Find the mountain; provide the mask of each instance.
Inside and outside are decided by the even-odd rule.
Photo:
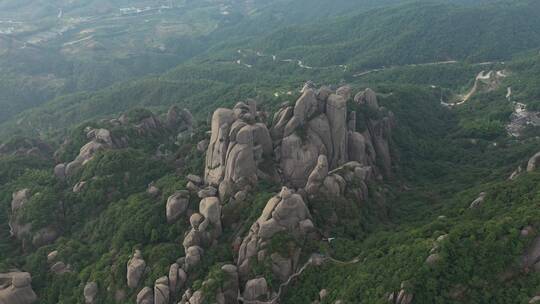
[[[0,99],[2,105],[10,105],[0,115],[1,122],[24,110],[37,106],[56,97],[72,93],[98,90],[119,82],[165,71],[220,43],[249,38],[276,27],[283,23],[300,24],[315,18],[333,17],[351,9],[363,10],[396,2],[362,1],[362,6],[347,0],[337,2],[330,7],[326,1],[201,1],[107,1],[101,0],[80,2],[66,1],[19,1],[5,0],[0,2],[0,67],[3,72],[2,86],[9,86],[11,90],[3,90]],[[27,82],[37,83],[29,90],[25,88]]]
[[[278,20],[274,11],[287,5],[278,6],[280,2],[260,9],[260,15],[250,15],[236,24],[219,29],[209,36],[210,41],[207,51],[168,71],[165,76],[145,78],[122,82],[97,92],[62,96],[13,119],[3,128],[12,132],[20,127],[13,122],[31,122],[30,128],[38,134],[51,131],[56,132],[64,127],[89,119],[112,115],[138,105],[158,106],[163,111],[172,102],[185,99],[185,104],[207,105],[220,98],[231,93],[231,88],[249,82],[251,87],[257,87],[257,92],[251,92],[253,97],[260,93],[270,96],[286,82],[289,91],[307,78],[327,83],[340,81],[353,82],[354,76],[376,69],[412,64],[454,61],[473,63],[508,61],[512,56],[538,47],[540,42],[534,30],[537,19],[534,13],[539,8],[535,1],[513,3],[506,1],[482,5],[447,4],[433,3],[423,4],[415,3],[376,9],[347,17],[329,18],[323,28],[309,20],[309,25],[294,25],[259,38],[256,31],[272,28]],[[103,68],[84,77],[108,82],[101,72],[122,71],[116,68],[108,69],[111,63],[107,62]],[[260,28],[249,25],[256,20],[265,20],[270,16],[268,23],[262,22]],[[288,11],[291,17],[301,14],[299,8]],[[112,104],[111,99],[115,100],[116,107],[104,107],[99,104]],[[279,75],[288,75],[290,79],[273,80]],[[127,92],[140,91],[141,97],[135,97]],[[213,89],[200,91],[193,88],[208,86]],[[101,65],[91,62],[87,65],[95,69]],[[304,68],[293,65],[298,60],[302,61]],[[141,67],[160,66],[155,64],[141,64]],[[281,21],[287,23],[289,19],[286,14]],[[230,66],[239,60],[242,66]],[[118,76],[126,78],[132,71]],[[347,8],[345,0],[339,7]],[[63,81],[56,80],[57,87]],[[81,80],[86,84],[95,82]],[[338,13],[330,10],[326,14]],[[272,55],[276,56],[276,61],[272,61]],[[150,56],[142,60],[152,60]],[[140,90],[147,86],[152,88]]]
[[[224,303],[535,303],[540,295],[540,187],[540,107],[537,3],[532,1],[332,1],[180,1],[172,4],[141,1],[0,1],[1,17],[23,20],[41,28],[0,36],[1,95],[5,121],[0,124],[0,303],[183,304]],[[27,39],[51,32],[60,24],[98,14],[97,19],[78,23],[61,34],[32,45]],[[80,44],[65,44],[92,29],[96,31]],[[170,35],[156,36],[156,29],[170,26]],[[89,49],[87,43],[101,43],[104,49]],[[191,24],[189,35],[175,26]],[[165,51],[156,51],[154,45],[165,42]],[[153,5],[172,7],[154,10]]]
[[[315,22],[306,26],[287,28],[264,37],[252,44],[252,48],[276,54],[280,57],[301,58],[309,65],[319,66],[354,63],[353,68],[364,68],[406,64],[456,60],[473,62],[502,61],[510,59],[513,54],[539,47],[540,39],[536,30],[538,26],[535,14],[540,8],[537,1],[510,2],[506,1],[487,5],[466,6],[444,3],[416,3],[395,7],[378,9],[323,24]]]

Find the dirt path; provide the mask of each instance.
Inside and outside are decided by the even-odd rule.
[[[310,258],[304,265],[288,278],[288,280],[280,285],[278,291],[277,295],[272,299],[268,301],[259,301],[257,300],[253,301],[249,300],[245,300],[241,295],[239,290],[238,298],[238,302],[246,304],[277,304],[283,293],[286,287],[295,279],[301,275],[309,266],[316,265],[320,265],[324,263],[329,262],[342,266],[347,265],[356,264],[360,262],[360,256],[356,257],[349,261],[343,261],[337,260],[329,256],[325,256],[317,254],[313,254]]]
[[[478,91],[480,89],[480,85],[484,85],[488,87],[487,91],[493,90],[499,87],[501,83],[501,79],[508,77],[503,70],[495,71],[491,70],[487,72],[482,71],[476,76],[473,87],[464,95],[458,96],[459,101],[452,103],[443,103],[447,106],[458,106],[463,104],[470,100]],[[509,99],[512,94],[511,88],[508,88],[506,98]],[[491,63],[481,63],[480,65],[485,65]]]

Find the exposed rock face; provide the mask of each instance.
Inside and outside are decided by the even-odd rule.
[[[177,191],[167,199],[166,210],[167,221],[170,223],[176,221],[187,209],[189,205],[189,192],[185,191]]]
[[[390,303],[397,304],[411,304],[413,301],[414,295],[410,293],[406,290],[406,286],[407,285],[405,282],[401,284],[401,290],[398,292],[391,293],[388,299],[389,304]]]
[[[201,289],[192,293],[190,289],[186,290],[179,304],[202,304],[206,303],[227,304],[238,304],[239,286],[237,268],[233,265],[223,265],[220,270],[224,276],[224,281],[215,289],[213,294],[203,293]],[[213,278],[210,278],[201,283],[203,288],[216,283]]]
[[[54,173],[57,178],[61,180],[65,180],[66,176],[66,164],[62,164],[64,163],[56,165],[54,169]]]
[[[57,258],[59,253],[57,252],[59,251],[55,250],[51,252],[47,255],[47,262],[51,263],[55,261],[56,261]]]
[[[360,202],[368,199],[368,182],[391,176],[392,166],[389,143],[394,122],[393,114],[380,107],[375,92],[368,89],[356,95],[352,102],[352,89],[346,85],[334,92],[326,87],[315,89],[313,83],[307,83],[302,90],[302,95],[293,106],[285,102],[274,116],[270,132],[263,123],[262,115],[256,111],[255,103],[239,103],[232,109],[218,109],[213,114],[211,135],[206,156],[204,183],[189,178],[188,188],[202,199],[199,206],[199,213],[194,213],[190,219],[192,229],[185,237],[183,243],[186,253],[182,268],[189,272],[190,268],[199,263],[204,247],[209,246],[221,232],[221,221],[227,225],[228,205],[244,202],[258,179],[266,178],[280,182],[285,186],[280,193],[268,201],[261,215],[251,227],[246,237],[237,241],[233,245],[238,254],[235,270],[229,269],[245,287],[241,292],[246,300],[259,300],[268,297],[270,293],[265,278],[250,278],[252,263],[269,263],[275,277],[284,282],[295,272],[302,248],[290,248],[287,254],[270,251],[268,244],[278,234],[298,240],[308,237],[320,238],[303,199],[354,197]],[[236,303],[239,288],[235,287],[228,293],[224,291],[216,293],[216,302],[223,296],[225,303]],[[199,292],[185,292],[182,303],[202,303],[204,295]],[[404,304],[410,303],[413,297],[403,292],[394,296]],[[348,111],[348,102],[357,107],[357,111]],[[276,168],[273,173],[267,167]],[[338,217],[335,213],[327,217]],[[225,211],[222,216],[221,205]]]
[[[328,97],[326,112],[329,122],[332,136],[333,152],[331,157],[330,166],[334,168],[345,163],[347,160],[348,149],[347,140],[347,102],[341,95],[333,94]]]
[[[531,268],[536,271],[540,272],[540,237],[536,237],[521,259],[522,267],[525,268]]]
[[[26,224],[20,223],[20,220],[18,218],[18,211],[22,209],[25,204],[27,203],[30,198],[30,189],[23,189],[18,191],[17,191],[12,194],[11,211],[12,212],[9,224],[11,229],[10,234],[18,239],[22,239],[25,234],[30,234],[31,224]]]
[[[226,288],[220,292],[223,293],[224,303],[229,304],[238,304],[239,277],[238,270],[236,266],[232,265],[224,265],[221,269],[226,275],[226,279],[227,281],[222,285]]]
[[[379,107],[376,94],[373,90],[369,88],[362,92],[359,92],[354,98],[354,100],[357,104],[362,105],[366,105],[369,107],[373,108],[378,109]]]
[[[433,266],[440,262],[442,258],[441,257],[439,254],[435,253],[434,253],[430,255],[429,255],[427,259],[426,260],[426,264],[430,265],[428,266]]]
[[[270,257],[270,258],[272,262],[271,268],[272,266],[272,272],[277,275],[277,276],[282,282],[287,281],[288,278],[292,275],[293,271],[293,262],[291,259],[282,257],[279,253],[273,253]]]
[[[57,275],[61,275],[62,274],[71,272],[71,265],[67,265],[62,261],[57,261],[58,257],[59,254],[57,250],[54,250],[47,255],[47,261],[50,266],[50,271]]]
[[[367,124],[367,130],[363,135],[370,140],[370,144],[375,151],[370,153],[370,164],[376,164],[377,158],[381,158],[380,166],[385,177],[392,177],[392,164],[389,144],[391,137],[391,133],[394,123],[393,113],[388,114],[390,115],[379,120],[374,120],[368,119]]]
[[[197,246],[192,246],[187,249],[186,253],[184,269],[188,270],[196,266],[201,261],[202,255],[204,251],[201,247]]]
[[[176,130],[178,132],[187,132],[191,133],[193,129],[193,123],[194,121],[192,113],[187,109],[180,109],[176,106],[172,106],[168,111],[165,123],[168,128]]]
[[[211,186],[209,186],[205,188],[198,191],[198,194],[199,198],[215,197],[218,193],[218,190],[215,188]]]
[[[523,168],[520,164],[517,169],[513,171],[511,175],[510,175],[508,179],[510,180],[514,180],[518,177],[523,173]]]
[[[244,291],[243,296],[245,300],[252,301],[267,297],[268,291],[268,286],[266,281],[265,278],[259,278],[257,279],[253,279],[248,281],[246,284]]]
[[[93,282],[89,282],[85,285],[84,292],[85,304],[92,304],[97,303],[96,300],[96,299],[98,292],[98,287],[97,283]]]
[[[179,265],[175,263],[170,266],[169,271],[168,277],[169,285],[169,290],[173,293],[174,293],[178,290],[179,286]]]
[[[8,273],[0,274],[0,304],[29,304],[37,302],[37,297],[33,290],[31,286],[31,276],[29,273],[19,272]]]
[[[215,111],[212,118],[211,129],[211,135],[206,157],[205,174],[205,180],[208,184],[217,185],[222,181],[224,174],[226,162],[226,157],[229,140],[229,133],[231,125],[234,120],[233,110],[221,108]]]
[[[58,238],[58,231],[52,227],[45,227],[34,232],[32,232],[32,224],[22,222],[21,217],[21,211],[24,206],[31,198],[30,189],[23,189],[16,192],[12,195],[11,209],[12,211],[9,223],[11,235],[20,240],[24,241],[27,237],[31,238],[33,246],[38,247],[50,244]],[[23,242],[23,246],[26,246],[25,242]]]
[[[479,208],[484,202],[487,195],[487,193],[483,192],[481,193],[480,193],[478,197],[471,203],[469,208],[472,209]]]
[[[154,115],[155,114],[149,113],[151,114],[141,119],[133,125],[135,129],[139,135],[151,134],[153,131],[157,131],[162,130],[164,126],[160,119]]]
[[[347,104],[351,97],[350,87],[343,87],[332,93],[328,88],[324,87],[316,91],[309,85],[304,89],[304,93],[295,104],[294,111],[291,106],[285,105],[274,115],[273,126],[271,132],[273,140],[277,144],[276,153],[282,173],[282,178],[286,184],[296,188],[301,188],[305,186],[311,173],[317,165],[320,155],[326,155],[329,170],[334,169],[350,161],[355,161],[363,165],[374,166],[379,158],[382,172],[386,176],[391,176],[391,162],[389,142],[394,121],[392,113],[386,113],[385,109],[379,107],[375,92],[369,89],[357,94],[354,99],[355,104],[359,106],[365,105],[373,110],[385,115],[382,119],[373,119],[366,116],[360,118],[355,111],[347,112]],[[362,119],[367,128],[361,133],[356,130],[357,119]]]
[[[190,296],[188,302],[186,303],[193,304],[203,304],[205,299],[203,294],[201,290],[194,292],[192,296]]]
[[[292,192],[290,189],[284,187],[280,194],[270,199],[258,220],[253,224],[248,235],[242,242],[239,251],[238,263],[241,275],[245,276],[249,271],[249,263],[250,259],[256,257],[265,250],[265,241],[270,240],[277,232],[285,232],[294,235],[304,235],[310,231],[305,231],[304,227],[314,227],[311,221],[311,217],[309,211],[300,195]],[[292,260],[285,261],[285,258],[274,256],[274,262],[278,277],[289,271],[284,265],[292,264]]]
[[[72,190],[74,194],[75,193],[80,193],[83,189],[86,184],[86,182],[85,181],[81,181],[76,184],[75,185]]]
[[[205,183],[219,188],[220,192],[233,192],[233,188],[240,190],[246,186],[257,182],[259,165],[265,157],[272,156],[272,142],[269,131],[263,123],[257,122],[259,116],[253,103],[249,105],[241,102],[235,106],[233,110],[223,109],[216,110],[213,115],[211,136],[206,158],[205,177]]]
[[[71,272],[70,265],[66,265],[64,262],[60,261],[55,263],[50,267],[51,272],[52,272],[58,275],[66,273]]]
[[[144,274],[146,267],[146,263],[143,258],[140,250],[136,250],[134,253],[132,258],[128,261],[127,266],[127,283],[128,287],[133,289],[138,286]]]
[[[33,234],[32,241],[33,246],[38,247],[44,246],[53,243],[59,236],[58,231],[55,229],[51,227],[46,227],[39,230]]]
[[[348,152],[349,160],[358,162],[362,164],[368,164],[367,147],[366,138],[362,134],[357,132],[349,131],[348,138],[349,147],[348,148]]]
[[[286,103],[275,113],[270,132],[263,123],[257,123],[258,114],[251,104],[238,103],[233,110],[220,108],[213,113],[210,143],[207,152],[204,182],[219,189],[219,195],[223,203],[232,195],[247,185],[256,183],[258,177],[262,176],[260,163],[264,160],[273,161],[278,164],[283,184],[295,188],[304,188],[321,155],[326,155],[329,172],[351,161],[367,166],[373,167],[375,176],[391,176],[392,166],[389,143],[394,122],[393,114],[380,107],[375,92],[369,88],[359,94],[351,101],[351,88],[347,86],[340,88],[334,93],[325,86],[316,91],[312,84],[306,84],[302,90],[303,94],[293,106]],[[382,118],[373,118],[362,112],[348,112],[347,105],[349,101],[358,107],[367,106],[370,112],[378,112]],[[356,131],[357,120],[362,120],[365,130]],[[271,160],[272,153],[276,157]]]
[[[64,172],[62,172],[62,166],[58,165],[55,169],[55,174],[59,177],[72,175],[74,172],[87,163],[92,159],[96,153],[102,150],[114,148],[114,143],[110,131],[106,129],[88,129],[87,138],[91,140],[80,149],[79,154],[73,161],[69,163],[64,166]]]
[[[209,142],[209,141],[205,139],[206,140],[201,140],[197,145],[197,151],[202,152],[206,152],[208,148]]]
[[[206,229],[210,224],[213,229],[213,233],[218,237],[222,230],[221,221],[221,205],[219,199],[216,197],[208,197],[201,200],[199,207],[199,212],[204,218],[203,222],[199,226],[199,230],[203,226],[202,230],[206,230]]]
[[[154,304],[169,304],[170,294],[168,278],[169,277],[162,277],[158,279],[157,279],[155,283],[154,290]]]
[[[325,156],[321,155],[318,160],[318,164],[310,175],[305,189],[309,198],[320,197],[330,198],[343,196],[348,193],[352,195],[359,202],[367,200],[368,196],[368,189],[367,182],[373,178],[373,171],[371,166],[366,166],[354,161],[345,164],[331,171],[328,171],[328,164]]]
[[[290,186],[300,188],[304,186],[307,181],[307,178],[314,167],[319,155],[325,151],[321,151],[321,147],[311,142],[304,143],[300,137],[294,134],[282,139],[282,143],[280,153],[281,160],[280,165],[284,178]]]
[[[145,287],[137,294],[136,303],[139,304],[154,304],[154,295],[152,289],[149,287]]]
[[[203,183],[204,182],[202,178],[200,176],[192,174],[190,174],[186,177],[188,181],[192,182],[197,185],[199,185]]]
[[[527,172],[532,172],[536,170],[540,167],[540,152],[539,152],[532,157],[530,159],[527,166]]]
[[[306,191],[310,194],[314,194],[318,192],[320,188],[323,184],[328,175],[328,161],[326,155],[320,155],[316,166],[308,177],[308,181],[306,185]]]
[[[157,197],[161,192],[161,190],[157,187],[155,186],[154,182],[151,182],[148,186],[146,192],[153,197]]]
[[[287,124],[292,117],[294,113],[294,108],[287,103],[283,103],[281,108],[274,115],[272,123],[272,127],[270,131],[272,139],[277,141],[283,138],[284,131]]]

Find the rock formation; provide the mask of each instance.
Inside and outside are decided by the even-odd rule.
[[[404,281],[401,285],[401,289],[399,292],[395,292],[391,293],[388,299],[388,302],[394,304],[411,304],[413,301],[414,295],[410,293],[406,290],[408,284]]]
[[[169,223],[177,220],[187,209],[189,205],[189,191],[177,191],[172,195],[168,198],[166,206],[166,216]]]
[[[167,220],[172,223],[183,213],[188,213],[191,228],[184,236],[183,244],[185,255],[170,266],[168,274],[156,281],[154,289],[145,288],[138,294],[137,303],[142,304],[145,299],[153,298],[155,304],[165,303],[173,299],[188,280],[190,273],[201,261],[206,249],[213,245],[222,233],[223,224],[232,221],[227,219],[229,207],[245,201],[260,179],[279,182],[284,186],[279,194],[270,199],[259,217],[244,238],[238,237],[232,246],[237,254],[236,265],[225,265],[220,270],[226,274],[226,283],[216,287],[210,278],[201,284],[211,288],[216,294],[207,295],[200,290],[185,289],[180,304],[201,304],[207,300],[228,304],[238,304],[240,294],[245,301],[269,300],[277,290],[271,290],[266,278],[253,275],[254,263],[263,263],[270,266],[274,276],[281,282],[287,282],[297,271],[302,249],[296,242],[311,238],[320,238],[320,233],[313,223],[306,201],[321,197],[331,198],[348,197],[360,202],[368,199],[368,183],[391,175],[390,136],[394,123],[392,113],[379,106],[376,93],[369,89],[358,94],[351,101],[352,89],[345,85],[334,92],[326,86],[315,90],[313,83],[307,83],[302,90],[302,95],[294,105],[283,104],[274,116],[270,131],[264,122],[267,115],[258,111],[254,101],[240,102],[231,109],[219,108],[212,114],[210,140],[197,146],[199,150],[207,146],[204,177],[188,175],[187,192],[178,192],[169,197],[167,203]],[[290,240],[287,252],[278,251],[270,245],[276,238]],[[201,198],[198,212],[188,211],[189,196]],[[168,114],[168,126],[177,120],[177,109],[171,109]],[[348,111],[352,107],[359,111]],[[357,131],[359,124],[363,129]]]
[[[353,161],[366,168],[371,166],[375,177],[382,175],[390,177],[392,170],[390,147],[391,130],[394,124],[393,114],[378,105],[377,96],[370,88],[358,94],[351,102],[351,88],[346,86],[339,89],[334,93],[325,86],[317,90],[313,88],[313,84],[305,84],[302,95],[294,105],[283,104],[274,116],[270,132],[265,125],[257,121],[259,114],[256,110],[244,103],[239,103],[231,110],[222,108],[215,111],[212,120],[212,130],[206,157],[205,182],[219,189],[219,195],[223,203],[237,192],[256,182],[258,178],[273,176],[271,171],[268,175],[262,174],[260,165],[266,160],[280,169],[282,184],[297,189],[308,186],[312,190],[323,181],[326,176],[317,178],[316,167],[320,167],[324,161],[320,156],[326,156],[327,170],[330,171]],[[379,113],[380,118],[372,117],[361,112],[363,106],[369,108],[366,113]],[[349,101],[358,108],[359,112],[347,110]],[[357,131],[357,124],[360,119],[365,129]],[[306,185],[313,172],[311,184]]]
[[[167,127],[176,131],[177,133],[182,134],[186,133],[191,134],[193,130],[194,119],[192,113],[187,109],[180,109],[176,106],[173,106],[168,110],[166,118],[165,123]]]
[[[184,268],[181,268],[179,264],[175,263],[170,266],[168,278],[169,280],[169,289],[173,294],[177,292],[179,289],[183,287],[187,279],[187,275],[183,269]]]
[[[33,290],[31,286],[31,276],[29,273],[21,272],[13,272],[9,273],[0,273],[0,304],[29,304],[37,302],[37,297]]]
[[[212,120],[211,136],[206,156],[205,175],[205,183],[218,188],[221,197],[242,189],[257,182],[261,163],[266,158],[270,157],[272,153],[272,143],[269,131],[264,123],[258,122],[259,116],[254,105],[250,106],[240,101],[232,110],[222,108],[215,111]]]
[[[197,246],[192,246],[188,248],[187,247],[186,254],[184,268],[187,270],[189,270],[197,265],[201,261],[204,251],[201,247]]]
[[[17,191],[12,194],[11,211],[11,216],[9,224],[10,228],[10,232],[12,236],[16,237],[18,239],[22,239],[25,234],[29,234],[31,229],[31,224],[26,224],[20,223],[20,220],[18,218],[19,211],[23,208],[30,198],[30,189],[23,189],[18,191]]]
[[[528,268],[538,272],[540,272],[540,237],[536,237],[531,244],[524,254],[522,256],[521,260],[522,268]]]
[[[139,304],[154,304],[154,297],[153,290],[149,287],[144,287],[137,295],[136,299],[136,303]]]
[[[52,272],[58,275],[66,273],[71,272],[71,267],[70,265],[66,265],[64,262],[60,261],[55,263],[50,267],[51,272]]]
[[[92,304],[96,303],[96,299],[98,292],[98,287],[97,283],[93,282],[89,282],[85,285],[84,290],[84,295],[85,303],[88,304]]]
[[[320,161],[319,156],[325,154],[330,171],[350,161],[355,161],[365,166],[374,166],[379,158],[382,172],[387,176],[391,176],[391,161],[389,145],[391,129],[394,123],[392,113],[387,113],[382,119],[374,119],[365,115],[361,117],[367,127],[362,133],[357,132],[356,128],[358,116],[356,111],[347,112],[347,104],[351,96],[349,87],[343,87],[332,93],[328,88],[324,87],[316,91],[308,86],[293,107],[286,104],[275,114],[271,130],[272,138],[277,145],[276,150],[277,160],[280,165],[284,184],[297,188],[305,187],[311,173]],[[371,111],[386,113],[384,109],[379,107],[375,93],[368,89],[356,95],[354,102],[357,106],[371,107]]]
[[[60,164],[56,166],[54,171],[56,176],[63,180],[67,176],[71,176],[80,168],[93,159],[96,153],[103,150],[114,148],[116,145],[109,130],[103,128],[99,129],[89,128],[85,129],[87,138],[91,141],[81,147],[78,155],[74,160],[66,164]]]
[[[154,304],[167,304],[169,303],[170,295],[170,291],[169,286],[168,277],[164,276],[156,280],[154,288]]]
[[[128,287],[133,289],[138,286],[143,276],[146,269],[146,263],[143,258],[140,250],[136,250],[134,253],[132,258],[128,261],[127,266],[127,283]]]
[[[277,233],[282,232],[293,236],[302,237],[314,229],[309,210],[305,204],[302,196],[285,187],[278,195],[269,200],[260,217],[252,226],[249,233],[243,240],[239,250],[237,264],[239,268],[240,275],[245,278],[249,274],[251,266],[250,262],[252,258],[256,258],[267,253],[266,248],[269,240]],[[283,277],[285,273],[289,273],[295,264],[291,257],[274,256],[273,261],[275,273],[279,277]]]
[[[536,170],[540,167],[540,152],[539,152],[533,156],[533,158],[532,156],[528,162],[527,167],[527,172],[532,172]]]
[[[151,135],[157,132],[175,132],[180,137],[193,132],[193,116],[187,109],[179,110],[175,105],[170,109],[164,122],[151,112],[140,114],[140,117],[130,118],[125,113],[118,118],[108,121],[108,126],[128,126],[141,136],[146,135]],[[113,136],[110,130],[105,128],[99,128],[95,129],[88,126],[84,131],[89,142],[82,146],[76,158],[71,162],[59,164],[55,167],[55,174],[58,178],[63,180],[65,177],[73,175],[77,170],[93,159],[97,152],[104,150],[120,148],[127,146],[128,139],[124,137]],[[56,154],[60,154],[62,148]]]
[[[262,299],[263,300],[268,297],[268,285],[265,279],[266,278],[256,278],[258,279],[253,279],[248,281],[245,286],[243,296],[244,299],[248,301],[253,301]]]
[[[11,205],[11,216],[9,221],[10,231],[11,235],[18,239],[23,241],[23,247],[26,246],[26,239],[31,239],[33,246],[38,247],[50,244],[56,240],[59,235],[57,230],[51,226],[44,227],[36,231],[33,231],[31,223],[26,223],[21,220],[21,211],[31,198],[31,194],[29,189],[23,189],[13,193]]]
[[[479,208],[484,202],[487,195],[487,193],[483,192],[481,192],[477,198],[471,203],[469,208],[472,209]]]

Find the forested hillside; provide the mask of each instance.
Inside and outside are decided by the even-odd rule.
[[[9,86],[10,90],[0,90],[0,104],[6,108],[0,115],[1,122],[26,109],[35,107],[55,97],[77,92],[93,91],[107,87],[117,82],[123,82],[151,74],[163,72],[219,44],[242,41],[269,31],[283,24],[300,24],[319,18],[331,18],[350,10],[361,11],[398,2],[398,0],[379,1],[363,0],[359,3],[343,0],[328,6],[326,1],[201,1],[115,1],[101,0],[80,2],[64,1],[19,1],[5,0],[0,2],[0,67],[3,73],[0,86]]]
[[[82,121],[115,114],[137,106],[154,106],[163,111],[172,103],[181,102],[186,105],[203,106],[208,112],[217,101],[244,96],[271,96],[277,92],[287,92],[308,78],[321,83],[356,82],[376,75],[363,75],[375,69],[405,66],[410,64],[455,61],[465,64],[508,61],[516,54],[540,47],[540,37],[535,29],[539,27],[535,13],[540,9],[535,1],[516,2],[504,1],[482,5],[430,4],[404,4],[389,8],[379,8],[347,17],[330,18],[324,24],[305,20],[309,25],[294,25],[259,38],[257,31],[274,28],[277,24],[304,12],[295,6],[284,17],[275,11],[290,6],[274,4],[260,10],[261,16],[254,16],[238,21],[237,25],[225,26],[209,36],[208,50],[187,62],[169,70],[166,75],[121,82],[97,92],[86,92],[94,82],[111,83],[100,71],[107,73],[119,73],[118,80],[140,74],[133,69],[155,72],[170,67],[159,63],[170,62],[171,56],[155,62],[151,57],[118,61],[123,65],[139,65],[123,72],[108,60],[101,66],[91,61],[88,65],[96,72],[87,71],[86,64],[80,67],[91,74],[82,74],[80,80],[73,76],[46,82],[22,94],[17,90],[11,94],[30,100],[32,107],[56,95],[59,88],[86,91],[81,93],[63,95],[43,105],[20,115],[4,124],[3,129],[10,133],[15,130],[32,131],[33,135],[54,132]],[[250,20],[263,21],[267,16],[269,21],[257,28],[250,24]],[[432,70],[435,76],[440,65],[419,68]],[[315,10],[306,12],[305,16],[319,16]],[[467,79],[472,77],[456,70],[459,75]],[[99,104],[111,104],[114,98],[114,106],[103,107]],[[18,103],[17,109],[25,108],[24,103]],[[346,1],[336,7],[347,8]],[[446,80],[446,85],[463,85],[461,82],[451,84]],[[433,82],[447,79],[438,76]],[[21,129],[19,123],[27,126]],[[303,65],[296,64],[299,59]]]
[[[0,34],[0,139],[0,303],[19,304],[138,304],[389,303],[394,304],[439,303],[540,303],[540,22],[540,5],[535,1],[404,1],[300,0],[162,1],[20,1],[0,0],[0,30],[15,32]],[[48,35],[67,25],[62,35]],[[16,28],[13,22],[33,19]]]

